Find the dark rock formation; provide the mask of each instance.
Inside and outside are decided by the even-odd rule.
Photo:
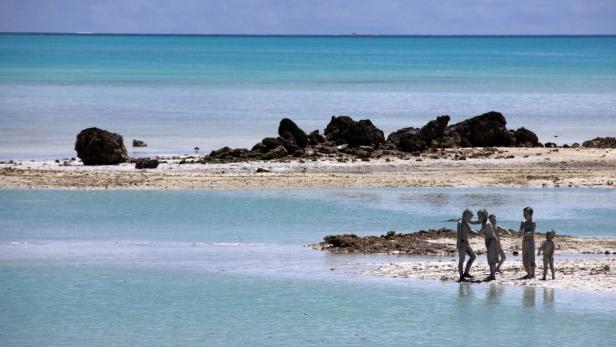
[[[281,158],[289,154],[288,150],[283,146],[278,146],[268,151],[260,157],[262,158],[260,159],[266,160],[270,160],[274,159]]]
[[[262,159],[268,153],[276,149],[275,153],[268,155],[266,160],[277,158],[289,154],[293,154],[297,151],[302,149],[295,143],[296,142],[280,137],[275,138],[271,137],[265,137],[261,142],[252,147],[252,152],[261,155]],[[284,153],[280,150],[279,147],[281,147],[284,149]]]
[[[258,167],[260,168],[257,168],[256,173],[267,173],[271,172],[270,170],[262,168]]]
[[[423,151],[432,148],[472,147],[511,146],[540,146],[536,133],[522,127],[516,131],[508,130],[506,126],[506,121],[503,115],[497,112],[489,112],[484,114],[471,118],[450,126],[448,124],[450,117],[446,115],[440,116],[429,122],[420,129],[412,127],[400,129],[388,136],[387,143],[402,151],[409,152]]]
[[[147,147],[147,145],[144,141],[136,139],[133,139],[132,143],[132,147]]]
[[[136,169],[153,169],[157,168],[159,164],[159,160],[155,159],[144,158],[134,159]]]
[[[387,142],[393,144],[397,148],[405,152],[422,151],[427,148],[427,143],[423,139],[421,135],[421,129],[410,127],[400,129],[390,134],[387,139]]]
[[[313,146],[326,142],[327,140],[323,135],[319,134],[319,130],[315,130],[308,135],[308,141],[309,145]]]
[[[447,130],[447,125],[450,119],[448,115],[443,115],[429,122],[420,129],[412,127],[401,129],[389,135],[387,141],[402,151],[409,152],[422,151],[430,147],[453,147],[457,144],[459,136],[454,136],[450,134],[446,138]]]
[[[497,146],[504,147],[515,146],[516,142],[515,138],[511,132],[507,129],[505,117],[501,113],[492,111],[463,121],[453,125],[449,129],[459,133],[461,140],[460,147],[476,147]]]
[[[77,152],[78,157],[83,161],[84,165],[114,165],[128,161],[128,155],[121,135],[97,128],[88,128],[81,131],[77,136],[74,148]]]
[[[283,118],[280,122],[278,130],[278,133],[280,137],[290,142],[292,142],[300,148],[305,148],[308,143],[308,137],[304,131],[300,128],[291,120],[287,118]]]
[[[585,141],[583,142],[582,146],[588,148],[616,148],[616,137],[598,137],[591,140]]]
[[[209,157],[212,159],[217,159],[221,160],[232,161],[238,159],[242,159],[244,160],[248,158],[250,154],[250,150],[243,148],[231,148],[226,146],[219,149],[210,152]]]
[[[537,135],[533,132],[523,127],[518,129],[514,132],[514,136],[516,141],[516,145],[519,147],[535,147],[540,146]]]
[[[544,147],[549,148],[556,148],[558,147],[556,143],[550,142],[546,142],[548,143],[545,143]]]
[[[451,118],[447,115],[443,115],[438,117],[434,120],[430,121],[424,126],[421,128],[420,133],[422,137],[425,141],[429,143],[433,140],[437,139],[443,136],[444,133],[447,128],[448,123]]]
[[[324,134],[330,140],[334,141],[338,144],[342,144],[347,143],[350,147],[367,146],[377,147],[381,144],[385,142],[384,134],[383,131],[374,126],[370,120],[366,120],[354,121],[351,117],[345,116],[333,116],[326,128]]]

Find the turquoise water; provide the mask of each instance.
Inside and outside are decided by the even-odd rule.
[[[127,240],[170,240],[224,242],[255,242],[310,243],[319,241],[327,234],[350,232],[361,234],[385,233],[390,230],[406,231],[455,226],[449,219],[459,218],[464,208],[486,208],[497,215],[498,223],[506,228],[519,229],[522,207],[532,206],[536,209],[535,219],[541,232],[553,227],[559,233],[583,236],[607,236],[616,234],[616,191],[608,189],[478,189],[417,188],[413,189],[372,189],[272,190],[239,192],[196,191],[0,191],[0,217],[3,239],[26,240],[30,239]]]
[[[149,148],[133,154],[188,153],[195,145],[206,151],[223,145],[250,146],[265,136],[275,135],[279,119],[287,115],[307,130],[323,129],[331,115],[342,114],[371,118],[376,125],[389,132],[402,127],[420,125],[440,114],[448,114],[456,121],[491,110],[503,111],[512,127],[526,126],[536,131],[542,141],[579,142],[594,136],[614,136],[616,127],[616,36],[588,37],[257,37],[70,35],[19,35],[1,34],[0,42],[0,158],[51,158],[74,156],[72,148],[76,133],[84,127],[97,126],[120,132],[128,139],[141,138],[149,144]]]
[[[445,220],[456,217],[462,208],[487,207],[499,217],[499,224],[515,228],[523,205],[533,205],[539,230],[554,227],[560,232],[576,235],[616,236],[616,194],[613,190],[481,189],[431,189],[316,190],[210,191],[0,191],[0,343],[9,346],[205,345],[212,346],[243,345],[468,345],[469,341],[460,331],[467,330],[477,345],[612,345],[616,335],[616,295],[490,285],[470,285],[367,276],[362,273],[382,263],[410,260],[406,257],[353,255],[335,255],[308,249],[304,244],[319,241],[324,234],[346,232],[381,234],[392,228],[401,231],[452,225]],[[493,338],[481,332],[491,328]]]

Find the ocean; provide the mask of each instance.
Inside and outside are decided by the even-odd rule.
[[[128,144],[134,138],[145,140],[147,149],[129,150],[132,156],[191,153],[197,145],[203,153],[222,146],[250,147],[266,136],[275,136],[280,118],[289,117],[306,130],[323,130],[332,115],[346,114],[358,118],[368,118],[387,133],[403,127],[420,126],[439,115],[449,114],[454,122],[492,110],[500,111],[506,116],[510,127],[526,127],[535,131],[543,142],[569,143],[616,134],[616,36],[450,37],[220,36],[0,34],[0,159],[56,159],[76,156],[73,147],[76,134],[83,128],[95,126],[121,133]]]
[[[446,220],[457,217],[463,208],[487,208],[498,215],[500,225],[512,228],[518,227],[523,205],[533,205],[539,231],[554,228],[560,233],[585,236],[616,236],[616,191],[608,189],[486,189],[418,188],[412,189],[278,189],[246,191],[82,191],[0,190],[0,343],[6,346],[206,345],[210,346],[411,345],[495,345],[524,346],[534,344],[611,346],[616,338],[616,295],[609,293],[482,284],[474,285],[369,276],[365,273],[384,263],[412,259],[404,256],[334,255],[305,247],[326,235],[347,232],[378,235],[393,229],[400,232],[454,225]],[[443,256],[440,261],[452,261],[455,257]]]
[[[613,345],[616,340],[616,295],[608,293],[481,284],[471,285],[368,276],[367,272],[384,263],[411,259],[397,256],[335,255],[305,247],[329,234],[348,233],[370,235],[454,226],[449,220],[459,217],[463,209],[487,207],[504,227],[518,229],[523,206],[534,206],[538,229],[579,236],[616,236],[616,192],[612,189],[471,189],[441,188],[385,189],[329,189],[126,191],[0,190],[0,346],[205,345],[209,346],[400,345]],[[492,110],[503,112],[511,129],[523,126],[536,131],[542,142],[572,143],[598,136],[616,136],[616,36],[546,37],[337,37],[0,34],[0,160],[74,158],[74,137],[83,128],[94,126],[121,133],[129,146],[133,138],[144,140],[149,147],[136,150],[127,145],[131,156],[192,153],[196,145],[204,152],[226,145],[250,147],[265,136],[275,136],[280,118],[289,116],[307,131],[324,128],[332,114],[369,118],[387,133],[406,126],[419,126],[441,114],[449,114],[454,122]]]

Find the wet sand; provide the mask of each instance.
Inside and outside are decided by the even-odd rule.
[[[548,272],[546,281],[541,280],[543,272],[542,259],[540,255],[537,259],[536,278],[524,280],[519,278],[525,275],[521,260],[513,260],[505,262],[502,268],[503,273],[496,276],[496,280],[490,283],[551,288],[566,288],[590,291],[603,291],[616,293],[616,256],[606,256],[602,258],[580,259],[555,259],[555,280],[550,279],[552,273]],[[452,282],[458,280],[457,265],[457,259],[448,259],[440,261],[425,261],[390,263],[379,266],[377,270],[369,272],[368,275],[407,278],[437,280]],[[489,275],[489,269],[485,260],[478,260],[473,265],[471,272],[477,280],[483,279]]]
[[[537,278],[528,280],[521,279],[525,274],[521,260],[521,238],[518,233],[500,235],[502,246],[507,258],[502,268],[503,273],[498,275],[494,283],[554,288],[568,288],[616,292],[616,238],[580,237],[557,235],[555,239],[556,249],[555,267],[556,271],[556,280],[551,280],[551,273],[548,273],[548,281],[540,281],[543,271],[543,256],[536,256],[536,272]],[[405,234],[394,234],[390,233],[376,237],[328,236],[325,241],[311,246],[315,249],[337,253],[360,253],[421,256],[421,261],[413,261],[412,257],[400,262],[384,264],[367,275],[407,278],[437,280],[450,282],[458,280],[456,240],[456,232],[448,229],[441,229]],[[470,235],[469,240],[471,246],[478,256],[471,271],[475,276],[474,281],[480,281],[489,275],[489,269],[485,257],[484,237],[479,235]],[[537,250],[544,236],[537,232],[535,240]],[[434,260],[426,260],[426,256]]]
[[[281,188],[306,187],[354,187],[358,188],[411,187],[558,187],[614,188],[616,181],[616,149],[551,148],[502,148],[486,158],[481,157],[483,149],[464,149],[427,153],[419,157],[386,157],[364,161],[332,156],[314,160],[287,159],[280,161],[256,161],[232,163],[190,163],[199,157],[161,157],[162,162],[157,169],[136,170],[133,163],[114,166],[84,166],[78,161],[63,160],[0,162],[0,189],[153,189],[160,190],[205,189]],[[453,153],[464,153],[468,155],[466,160],[454,160]],[[257,168],[263,168],[272,172],[256,173]]]

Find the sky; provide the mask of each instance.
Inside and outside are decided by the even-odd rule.
[[[113,33],[207,34],[334,34],[463,35],[571,34],[616,34],[616,0],[0,0],[0,32],[80,32]]]

